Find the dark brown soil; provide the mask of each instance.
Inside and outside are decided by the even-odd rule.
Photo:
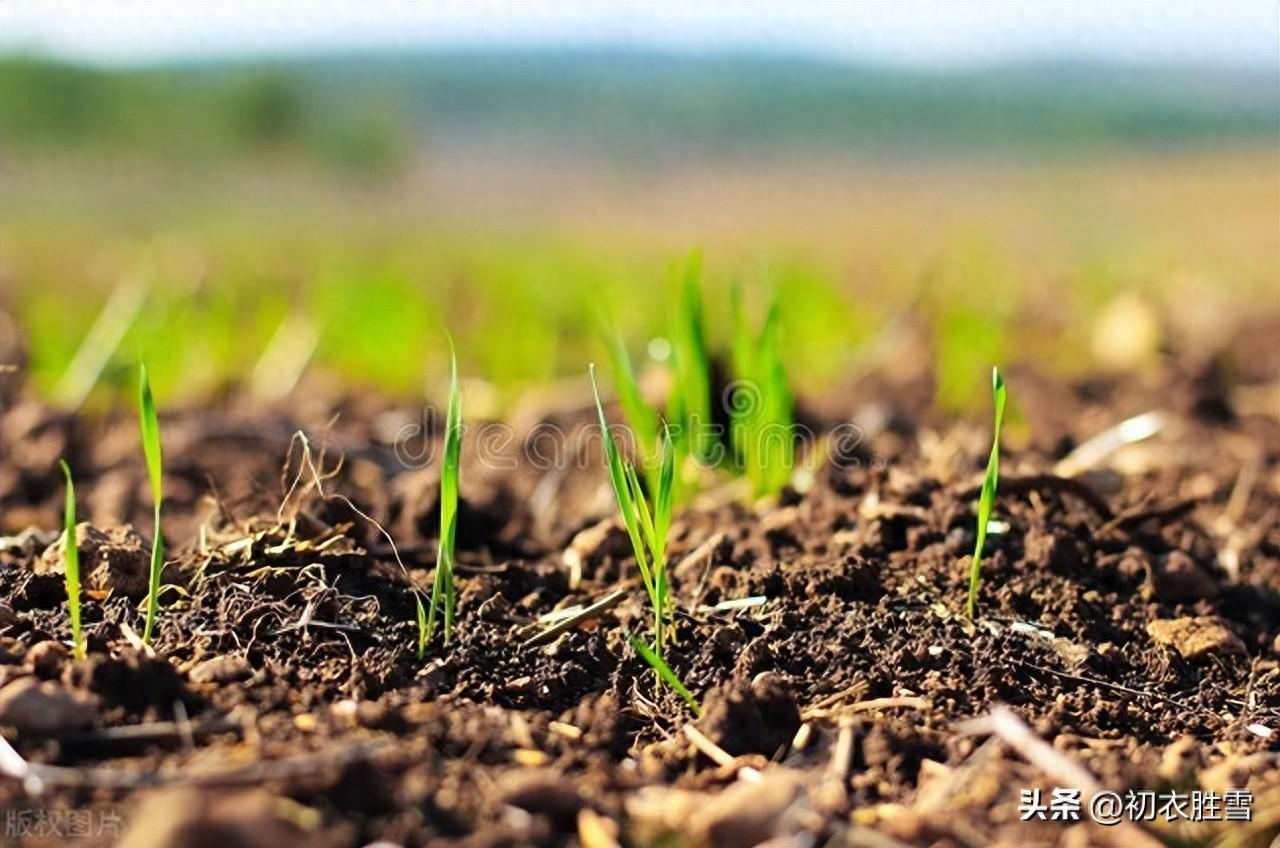
[[[0,602],[0,715],[22,719],[2,733],[26,761],[67,768],[0,782],[11,844],[110,844],[117,828],[128,845],[566,844],[675,844],[1054,845],[1166,843],[1266,845],[1280,828],[1280,418],[1275,362],[1258,355],[1227,385],[1171,362],[1162,381],[1095,379],[1067,384],[1016,370],[1007,376],[1017,412],[1007,434],[997,514],[1008,530],[990,537],[978,621],[963,617],[978,482],[990,436],[986,422],[939,422],[915,402],[929,387],[865,378],[804,411],[816,428],[859,421],[862,436],[776,502],[751,504],[714,489],[677,515],[670,550],[680,637],[668,660],[704,705],[698,720],[626,645],[625,630],[644,630],[649,617],[621,531],[603,526],[613,507],[584,409],[541,419],[570,435],[554,469],[530,461],[521,444],[534,425],[482,456],[478,423],[467,435],[459,532],[460,617],[454,643],[417,658],[412,585],[430,585],[438,520],[435,466],[414,467],[413,411],[367,397],[255,411],[235,401],[165,416],[168,566],[153,655],[137,643],[143,625],[129,557],[150,540],[149,497],[132,417],[73,418],[26,399],[11,404],[0,419]],[[1106,789],[1252,789],[1254,821],[1248,825],[1159,823],[1140,830],[1018,820],[1019,789],[1068,785],[1052,763],[1082,766]],[[65,455],[77,472],[82,516],[111,539],[84,609],[90,658],[72,663],[62,645],[70,635],[56,540],[62,493],[55,460]],[[1083,469],[1059,465],[1073,448],[1126,417],[1161,410],[1162,432]],[[982,725],[965,724],[1007,704],[1056,755],[1049,765]],[[631,590],[620,604],[546,642],[530,641],[551,611],[598,600],[621,586]],[[80,841],[13,827],[34,811],[93,811],[98,835]],[[49,696],[36,722],[5,703],[24,686]],[[302,457],[323,468],[322,490]]]

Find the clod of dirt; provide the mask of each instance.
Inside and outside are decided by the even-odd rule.
[[[150,544],[134,531],[131,525],[115,527],[105,532],[85,523],[76,526],[76,537],[83,576],[82,584],[85,589],[92,592],[112,591],[138,601],[146,595],[149,587],[150,555]],[[65,548],[65,533],[44,551],[34,565],[35,574],[65,574],[64,554]]]
[[[1184,658],[1190,660],[1211,654],[1234,653],[1243,654],[1248,653],[1241,639],[1214,617],[1201,617],[1188,617],[1166,620],[1155,620],[1148,623],[1147,632],[1156,643],[1174,648]]]
[[[771,757],[789,744],[800,724],[799,710],[789,685],[778,675],[766,672],[756,676],[749,684],[741,680],[733,681],[710,691],[705,698],[703,715],[697,722],[698,729],[733,756],[756,753]]]
[[[1192,602],[1203,599],[1213,599],[1219,595],[1219,584],[1184,551],[1174,550],[1164,557],[1154,570],[1155,593],[1160,600],[1173,603],[1180,602]]]
[[[236,655],[223,655],[203,661],[192,667],[188,673],[189,679],[196,683],[227,683],[245,679],[252,675],[252,668],[249,663],[244,657]]]
[[[0,637],[0,664],[13,665],[23,662],[25,654],[22,643],[12,637]]]
[[[52,544],[61,536],[61,532],[42,530],[35,526],[27,526],[19,532],[13,535],[0,537],[0,553],[5,553],[17,559],[33,558]]]
[[[509,772],[499,782],[496,798],[502,804],[517,807],[531,813],[545,815],[563,825],[573,822],[578,813],[585,805],[585,801],[572,781],[557,772],[547,769],[532,769],[525,771]]]
[[[129,713],[143,715],[171,709],[175,701],[182,701],[190,711],[200,706],[201,699],[188,690],[184,680],[175,667],[165,659],[136,652],[122,652],[115,656],[91,655],[87,663],[81,664],[88,689],[103,699],[104,703],[111,706],[121,706]]]
[[[1076,568],[1083,562],[1087,553],[1085,547],[1079,540],[1060,530],[1045,530],[1034,528],[1026,534],[1024,542],[1027,559],[1032,562],[1044,564],[1051,568],[1062,570]]]
[[[759,782],[739,781],[701,806],[690,821],[691,829],[696,833],[706,833],[706,842],[712,846],[758,845],[783,834],[778,833],[778,827],[785,814],[797,799],[800,789],[799,782],[795,776],[784,770],[775,768],[765,771]]]
[[[45,640],[34,645],[27,653],[25,657],[25,663],[40,677],[46,679],[54,679],[59,675],[68,652],[64,645],[56,641],[50,640]]]
[[[72,692],[55,683],[41,681],[31,677],[24,677],[10,683],[0,690],[0,725],[13,726],[19,733],[45,735],[91,726],[97,717],[97,704],[89,698]]]
[[[772,512],[765,516],[761,522],[760,526],[766,538],[776,546],[798,546],[799,529],[798,524],[800,519],[799,510],[794,506],[787,506]]]
[[[1200,765],[1200,744],[1194,737],[1188,735],[1180,738],[1166,747],[1162,753],[1158,772],[1161,778],[1171,784],[1181,784],[1192,778]]]
[[[562,559],[571,576],[571,583],[585,576],[589,578],[606,558],[621,559],[630,552],[628,536],[613,518],[608,518],[586,528],[575,535],[564,552]]]
[[[172,790],[151,795],[139,806],[131,818],[135,824],[119,843],[119,848],[222,848],[233,845],[242,848],[304,848],[332,844],[312,831],[321,823],[313,811],[261,790],[226,792]]]

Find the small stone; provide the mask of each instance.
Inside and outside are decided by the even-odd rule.
[[[10,683],[0,690],[0,725],[13,726],[19,733],[40,734],[54,734],[68,730],[87,727],[93,724],[97,715],[97,705],[86,696],[70,692],[58,684],[38,680],[32,677],[24,677]]]
[[[1212,654],[1227,653],[1247,654],[1243,641],[1214,617],[1186,617],[1176,619],[1150,621],[1147,626],[1148,634],[1156,643],[1174,648],[1183,657],[1189,660]]]
[[[238,655],[223,655],[203,661],[192,668],[188,675],[190,680],[196,683],[226,683],[246,679],[252,675],[252,669],[247,659]]]
[[[30,666],[38,676],[47,679],[52,679],[58,676],[68,653],[67,649],[61,643],[51,640],[46,640],[35,644],[27,653],[25,659],[26,664]]]

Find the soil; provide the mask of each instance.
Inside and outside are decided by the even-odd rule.
[[[69,416],[19,393],[0,414],[0,726],[21,760],[0,754],[5,774],[32,763],[27,780],[0,779],[7,844],[175,846],[505,845],[916,845],[1265,844],[1280,831],[1280,423],[1276,352],[1261,345],[1223,382],[1222,360],[1164,362],[1159,376],[1059,380],[1025,368],[1007,373],[1012,403],[996,512],[1002,532],[990,535],[977,621],[963,615],[974,535],[974,501],[991,434],[986,420],[944,421],[928,409],[929,375],[863,376],[801,409],[818,432],[857,423],[779,499],[755,502],[715,485],[677,514],[669,547],[679,632],[667,660],[703,704],[697,719],[627,645],[626,631],[644,632],[649,616],[588,428],[588,407],[531,416],[505,430],[473,423],[465,443],[458,540],[459,616],[453,641],[418,658],[412,586],[430,586],[438,521],[433,416],[366,394],[263,410],[237,398],[164,414],[166,589],[152,649],[143,648],[137,552],[149,550],[151,503],[132,416]],[[1019,819],[1020,790],[1080,785],[1080,770],[1107,790],[1252,790],[1252,823],[1155,822],[1135,828]],[[71,661],[60,558],[61,456],[76,469],[85,556],[87,660]],[[1072,450],[1127,417],[1159,410],[1160,433],[1081,466]],[[544,639],[541,617],[621,590],[621,601]],[[554,462],[524,447],[551,432],[564,435]],[[1009,730],[1009,709],[1040,746]]]

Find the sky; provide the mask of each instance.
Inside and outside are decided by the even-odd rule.
[[[182,59],[291,54],[336,50],[474,47],[607,47],[652,48],[694,53],[743,50],[794,53],[862,62],[942,67],[1059,58],[1276,68],[1280,74],[1280,4],[1272,0],[847,0],[510,0],[311,0],[0,0],[0,51],[23,50],[100,63],[130,64]]]

